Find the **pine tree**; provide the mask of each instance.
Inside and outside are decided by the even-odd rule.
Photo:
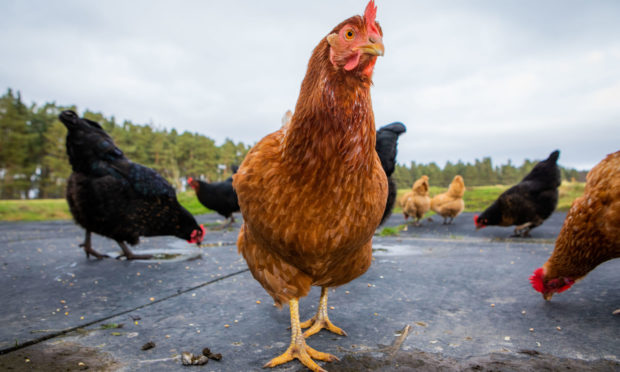
[[[11,198],[28,198],[31,184],[31,177],[34,169],[29,161],[31,160],[30,149],[35,137],[29,127],[30,110],[22,103],[20,92],[14,95],[10,88],[0,100],[0,197],[4,199]]]
[[[0,99],[0,198],[7,199],[35,197],[44,198],[63,197],[67,179],[72,170],[67,158],[65,145],[66,129],[57,118],[58,113],[67,108],[49,102],[39,107],[35,103],[28,107],[22,101],[20,94],[9,89]],[[138,125],[126,120],[120,125],[116,123],[114,116],[107,119],[103,113],[87,111],[82,116],[100,123],[127,157],[133,161],[155,169],[180,190],[184,178],[189,176],[210,181],[220,181],[232,175],[232,166],[240,164],[251,147],[240,142],[236,143],[230,138],[218,147],[213,139],[196,133],[185,132],[180,135],[174,128],[169,131],[149,125]],[[467,186],[500,184],[509,185],[517,183],[533,168],[537,161],[525,160],[521,166],[516,166],[509,160],[507,164],[493,167],[491,157],[485,157],[471,164],[458,160],[457,164],[448,161],[442,169],[436,163],[420,164],[413,161],[408,165],[397,164],[392,177],[400,189],[411,188],[415,180],[426,174],[432,186],[447,187],[457,173],[463,176]],[[587,171],[561,168],[563,179],[584,182]],[[69,108],[79,113],[75,106]]]

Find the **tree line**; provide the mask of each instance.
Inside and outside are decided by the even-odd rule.
[[[432,162],[429,164],[419,164],[412,162],[408,166],[398,164],[392,177],[399,189],[404,188],[411,188],[414,182],[423,175],[428,175],[430,186],[448,187],[455,175],[461,175],[464,179],[466,186],[511,185],[518,183],[521,179],[527,175],[538,162],[527,159],[519,166],[514,166],[510,160],[506,164],[494,166],[490,157],[484,157],[482,160],[476,159],[474,163],[464,163],[459,160],[456,164],[448,161],[442,169],[436,163]],[[566,181],[574,181],[585,182],[587,171],[565,168],[560,166],[562,179]]]
[[[9,90],[0,98],[0,199],[57,198],[64,198],[67,179],[71,173],[71,169],[66,152],[65,141],[67,130],[58,118],[59,113],[68,108],[77,112],[76,106],[59,106],[54,103],[47,103],[41,106],[34,104],[28,106],[23,103],[20,93]],[[175,130],[157,129],[150,125],[136,125],[129,121],[118,123],[114,117],[107,118],[101,113],[86,111],[83,116],[100,124],[111,136],[119,148],[133,161],[155,169],[170,182],[177,190],[181,189],[185,177],[190,176],[211,181],[218,181],[229,177],[232,173],[231,166],[240,164],[250,147],[241,142],[237,143],[229,139],[217,147],[214,140],[200,134],[187,132],[179,133]]]
[[[57,117],[60,112],[67,109],[77,110],[75,106],[60,106],[53,102],[40,105],[35,104],[27,105],[23,103],[20,93],[9,89],[0,98],[0,199],[57,198],[64,197],[67,179],[71,173],[65,146],[66,129]],[[186,176],[213,181],[219,181],[232,175],[232,165],[239,165],[251,147],[228,139],[218,147],[214,140],[197,133],[184,132],[180,134],[175,130],[158,129],[150,125],[138,125],[128,121],[117,123],[114,117],[107,118],[101,113],[86,111],[82,115],[101,124],[129,159],[155,169],[180,191]],[[456,165],[448,161],[442,169],[436,163],[422,164],[397,165],[393,177],[399,188],[410,188],[415,180],[425,174],[429,176],[431,184],[437,186],[447,186],[456,174],[463,175],[467,186],[502,184],[515,184],[537,163],[527,160],[519,168],[510,163],[494,167],[490,158],[484,158],[472,164],[459,161]],[[562,168],[563,179],[584,181],[586,172]]]

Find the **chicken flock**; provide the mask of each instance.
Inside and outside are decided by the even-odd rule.
[[[189,177],[187,182],[203,205],[235,223],[234,213],[241,212],[243,219],[236,244],[252,275],[279,306],[290,305],[291,339],[288,349],[264,365],[270,368],[296,359],[313,371],[323,370],[314,360],[331,361],[338,359],[334,355],[314,350],[305,339],[324,329],[339,335],[346,335],[345,331],[332,323],[328,316],[328,288],[345,284],[366,272],[372,261],[372,238],[378,226],[389,218],[396,200],[396,185],[391,176],[395,169],[398,138],[407,131],[403,123],[395,122],[376,130],[370,92],[375,64],[384,53],[383,32],[376,18],[377,7],[371,0],[362,15],[345,19],[324,36],[312,52],[294,112],[286,112],[281,129],[267,135],[252,148],[232,177],[222,182],[210,183]],[[126,259],[147,259],[151,256],[134,254],[126,245],[137,245],[141,236],[174,236],[199,245],[207,232],[179,202],[174,188],[154,170],[130,161],[98,123],[79,117],[72,111],[63,111],[59,118],[68,130],[66,146],[73,172],[68,180],[67,199],[73,218],[86,232],[83,248],[87,257],[106,258],[91,246],[91,232],[116,240]],[[530,278],[533,288],[549,300],[554,293],[564,291],[602,262],[620,256],[620,151],[610,155],[589,172],[584,196],[576,199],[567,216],[551,257]],[[515,226],[514,235],[525,237],[551,215],[557,205],[560,182],[559,151],[554,151],[517,184],[504,192],[482,213],[474,217],[474,228],[479,229],[489,226]],[[405,220],[410,216],[418,227],[426,213],[434,212],[450,225],[464,210],[465,181],[461,175],[456,175],[446,192],[430,196],[430,178],[424,174],[399,200]],[[299,299],[309,293],[311,286],[322,287],[317,313],[304,323],[299,320]]]

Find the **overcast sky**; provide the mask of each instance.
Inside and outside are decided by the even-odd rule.
[[[409,128],[399,141],[398,163],[466,162],[491,156],[495,164],[543,159],[556,148],[562,151],[559,162],[565,166],[588,170],[607,154],[620,149],[620,1],[521,0],[515,1],[412,1],[376,0],[387,53],[376,62],[372,95],[377,128],[394,121],[401,121]],[[363,13],[366,1],[129,1],[1,0],[0,5],[0,89],[20,90],[25,103],[55,102],[59,105],[76,105],[81,113],[87,109],[139,124],[198,132],[221,142],[227,138],[251,144],[280,127],[284,111],[294,108],[312,49],[335,25],[352,15]]]

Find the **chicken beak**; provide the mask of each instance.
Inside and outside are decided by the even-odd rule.
[[[382,40],[383,39],[373,40],[371,37],[370,42],[370,43],[357,47],[356,49],[364,53],[369,54],[375,56],[383,56],[384,54],[384,46]]]
[[[553,293],[551,292],[547,292],[549,293],[544,293],[542,294],[543,298],[547,301],[551,300],[551,299],[553,295]]]

